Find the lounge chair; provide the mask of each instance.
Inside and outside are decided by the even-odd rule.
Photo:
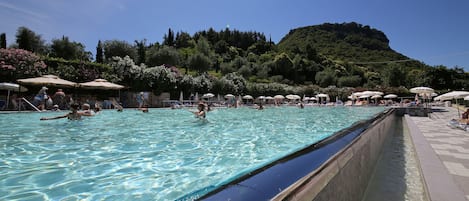
[[[458,120],[454,119],[453,119],[449,121],[447,125],[452,128],[454,128],[461,129],[465,131],[469,131],[469,127],[468,123],[462,122]]]

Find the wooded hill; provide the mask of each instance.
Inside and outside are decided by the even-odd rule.
[[[342,88],[393,89],[403,89],[418,86],[427,86],[437,89],[455,89],[469,88],[469,74],[459,67],[449,68],[442,66],[429,66],[398,53],[389,46],[389,41],[384,33],[371,27],[352,22],[339,24],[326,24],[297,28],[292,30],[276,45],[262,33],[251,31],[246,32],[228,29],[217,31],[211,29],[197,32],[192,35],[186,32],[173,32],[170,28],[161,42],[150,43],[146,40],[135,40],[133,44],[126,41],[112,40],[98,41],[94,61],[91,52],[86,52],[82,44],[71,40],[65,36],[52,40],[50,44],[46,44],[39,35],[24,27],[20,27],[16,35],[16,44],[9,45],[10,49],[1,49],[0,54],[0,81],[13,81],[20,78],[31,77],[47,73],[55,74],[63,78],[77,82],[89,81],[98,78],[104,78],[127,86],[136,91],[142,90],[159,92],[184,90],[188,94],[195,92],[202,93],[206,92],[260,95],[270,95],[292,93],[311,95],[331,86]],[[28,50],[39,56],[40,60],[24,51],[16,51],[12,48]],[[6,35],[2,34],[1,40],[4,41]],[[6,48],[6,43],[2,42],[2,48]],[[35,65],[23,65],[28,62]],[[30,60],[22,61],[25,57]],[[42,62],[48,67],[43,67]]]

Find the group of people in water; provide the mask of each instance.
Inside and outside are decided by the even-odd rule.
[[[96,107],[95,110],[91,110],[90,105],[86,103],[82,105],[81,111],[80,109],[79,111],[80,107],[78,103],[73,103],[70,107],[71,111],[68,113],[63,115],[52,117],[43,117],[39,120],[52,120],[56,119],[67,118],[70,120],[80,120],[82,116],[93,116],[99,112],[100,111],[99,107]]]

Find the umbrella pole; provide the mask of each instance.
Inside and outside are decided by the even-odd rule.
[[[10,90],[8,90],[7,97],[6,108],[4,109],[8,110],[8,108],[10,100],[9,101],[10,95]]]

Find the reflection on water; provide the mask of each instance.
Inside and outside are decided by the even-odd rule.
[[[420,170],[411,139],[408,132],[407,128],[402,125],[402,120],[399,117],[395,125],[397,125],[393,134],[385,143],[381,155],[379,159],[373,176],[370,182],[363,201],[381,201],[385,200],[396,201],[425,201],[429,200],[426,196],[421,176]]]

